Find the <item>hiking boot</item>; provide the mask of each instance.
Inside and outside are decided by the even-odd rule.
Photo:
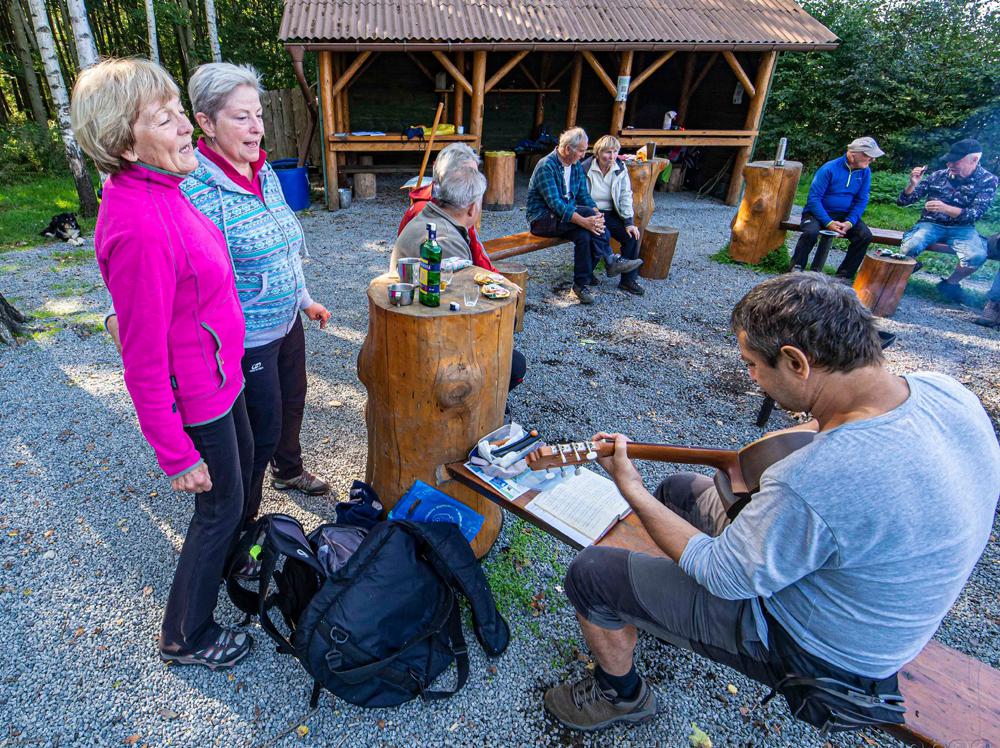
[[[913,269],[910,274],[914,274],[921,270],[922,266],[923,268],[923,264],[921,261],[917,260],[914,265]]]
[[[965,299],[965,293],[963,288],[957,283],[950,283],[945,280],[941,280],[937,285],[938,292],[946,299],[959,304],[964,303]]]
[[[313,475],[304,469],[300,475],[289,479],[280,479],[272,475],[272,486],[277,490],[285,491],[288,490],[296,490],[308,495],[315,496],[328,494],[331,490],[329,484]]]
[[[593,273],[591,273],[590,278],[587,283],[588,286],[598,286],[601,282],[599,278]]]
[[[996,301],[987,301],[982,315],[974,320],[975,324],[986,327],[1000,328],[1000,302]]]
[[[643,678],[636,698],[627,701],[618,698],[615,692],[602,690],[592,674],[574,683],[566,683],[549,689],[544,696],[545,709],[562,724],[572,729],[584,731],[597,731],[618,722],[640,723],[651,719],[656,713],[656,696]]]
[[[619,255],[613,255],[605,259],[605,267],[606,275],[610,278],[635,270],[643,264],[643,260],[639,259],[628,260],[623,258]]]
[[[621,290],[637,296],[642,296],[646,293],[644,289],[637,281],[633,280],[628,281],[622,280],[619,284],[619,289]]]
[[[584,305],[590,305],[595,302],[595,298],[592,292],[585,286],[582,287],[574,285],[572,290],[579,300],[580,303]]]
[[[168,663],[172,662],[181,665],[202,665],[212,670],[223,669],[234,666],[248,654],[252,646],[253,640],[248,633],[234,631],[223,627],[214,643],[189,654],[171,654],[160,652],[161,660]]]

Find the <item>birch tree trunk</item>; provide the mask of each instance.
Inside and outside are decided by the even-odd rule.
[[[55,43],[43,0],[28,0],[36,39],[55,108],[69,166],[73,176],[80,202],[80,214],[85,217],[97,216],[97,200],[92,180],[81,150],[72,131],[70,119],[70,102],[55,48]]]
[[[148,33],[149,56],[152,61],[159,64],[160,61],[155,13],[153,0],[145,0],[145,5]]]
[[[212,57],[214,62],[222,62],[221,50],[219,40],[215,4],[214,0],[205,0],[205,7],[207,28],[212,52]]]
[[[67,4],[80,68],[81,70],[97,63],[99,58],[93,34],[89,22],[85,0],[67,0]]]
[[[22,67],[33,119],[40,127],[48,128],[48,116],[41,90],[41,86],[35,71],[31,48],[25,29],[25,20],[19,0],[8,0],[8,5],[18,59]]]

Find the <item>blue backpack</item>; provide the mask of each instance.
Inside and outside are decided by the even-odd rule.
[[[469,660],[463,632],[458,597],[463,595],[469,603],[475,635],[489,657],[501,655],[510,639],[509,627],[499,613],[482,570],[458,528],[448,523],[380,522],[367,529],[327,523],[307,535],[296,519],[282,513],[262,516],[243,536],[230,561],[227,588],[235,605],[249,615],[256,615],[279,651],[296,657],[315,682],[310,705],[315,709],[322,688],[357,706],[372,707],[396,706],[419,696],[425,699],[446,698],[461,689],[469,676]],[[262,564],[256,591],[241,586],[232,573],[247,554],[253,555]],[[338,534],[334,530],[343,531],[346,544],[325,553],[328,560],[335,555],[346,559],[332,573],[330,563],[321,563],[322,545]],[[430,684],[455,662],[457,675],[452,688],[432,690]],[[286,637],[276,626],[270,614],[277,607],[290,634]],[[349,556],[343,551],[361,531],[366,535]]]

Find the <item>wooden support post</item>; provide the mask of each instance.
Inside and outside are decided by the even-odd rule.
[[[456,90],[459,86],[467,93],[472,94],[472,87],[465,77],[444,53],[435,49],[432,53],[437,60],[452,77],[456,83]]]
[[[626,87],[626,99],[618,101],[617,92],[617,85],[615,91],[615,99],[612,110],[611,126],[609,132],[613,135],[617,136],[622,130],[624,122],[624,117],[628,90]],[[618,75],[619,79],[624,78],[630,78],[632,64],[634,53],[632,50],[623,51]]]
[[[661,55],[640,74],[630,81],[629,88],[629,94],[633,92],[640,86],[675,54],[677,50],[669,50]]]
[[[456,85],[453,100],[453,108],[452,123],[458,128],[464,126],[464,99],[465,91],[460,87]],[[456,53],[456,66],[463,75],[465,74],[465,54],[463,50]]]
[[[320,51],[318,56],[319,70],[319,90],[321,106],[325,162],[326,201],[328,210],[338,210],[340,206],[337,161],[336,152],[330,148],[330,138],[335,131],[334,106],[333,102],[334,98],[333,89],[334,82],[332,52],[326,51]]]
[[[575,127],[579,103],[582,72],[583,58],[580,54],[576,54],[573,63],[573,70],[570,85],[569,98],[566,121],[566,130]]]
[[[470,134],[476,136],[475,148],[478,150],[482,141],[482,136],[484,112],[484,103],[486,76],[486,51],[478,50],[473,53],[473,74],[470,119]]]
[[[746,130],[758,131],[765,102],[775,66],[777,52],[771,51],[762,53],[757,72],[756,78],[755,93],[750,102],[744,128]],[[744,146],[739,149],[734,164],[726,199],[726,205],[736,205],[739,199],[743,176],[743,171],[750,159],[757,136],[756,133],[750,145]]]
[[[523,50],[516,53],[493,74],[485,84],[485,90],[488,94],[500,81],[505,76],[526,57],[529,52],[528,50]]]
[[[342,88],[338,88],[335,83],[334,90],[334,112],[336,133],[347,132],[344,125]],[[333,66],[334,76],[338,83],[341,80],[343,72],[343,53],[335,53],[333,57]],[[342,152],[338,152],[336,158],[337,160],[338,170],[346,164],[346,153]]]
[[[694,69],[697,53],[695,52],[687,52],[685,61],[680,100],[677,113],[676,121],[679,126],[686,126],[687,114],[690,99],[692,92],[692,88]]]
[[[339,76],[334,86],[333,91],[334,94],[339,93],[345,86],[349,84],[352,79],[368,58],[372,55],[372,51],[363,51],[358,56]]]
[[[597,75],[600,81],[613,97],[617,92],[616,87],[599,62],[592,53],[587,50],[582,50],[581,53],[583,57],[588,63]]]
[[[732,51],[724,50],[722,54],[724,58],[751,99],[756,96],[756,87],[750,82],[749,78]]]

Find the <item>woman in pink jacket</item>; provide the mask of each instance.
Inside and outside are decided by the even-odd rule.
[[[102,170],[111,174],[105,186],[95,234],[96,259],[119,316],[125,383],[134,404],[141,429],[175,490],[195,493],[195,507],[166,604],[159,645],[161,659],[182,664],[201,664],[213,669],[233,666],[248,653],[252,643],[249,635],[221,627],[213,618],[226,555],[240,526],[252,460],[253,442],[244,402],[242,370],[244,323],[229,256],[222,233],[183,196],[177,186],[198,164],[192,144],[192,127],[182,108],[176,84],[163,69],[147,60],[107,60],[81,72],[73,91],[72,124],[81,146]]]

